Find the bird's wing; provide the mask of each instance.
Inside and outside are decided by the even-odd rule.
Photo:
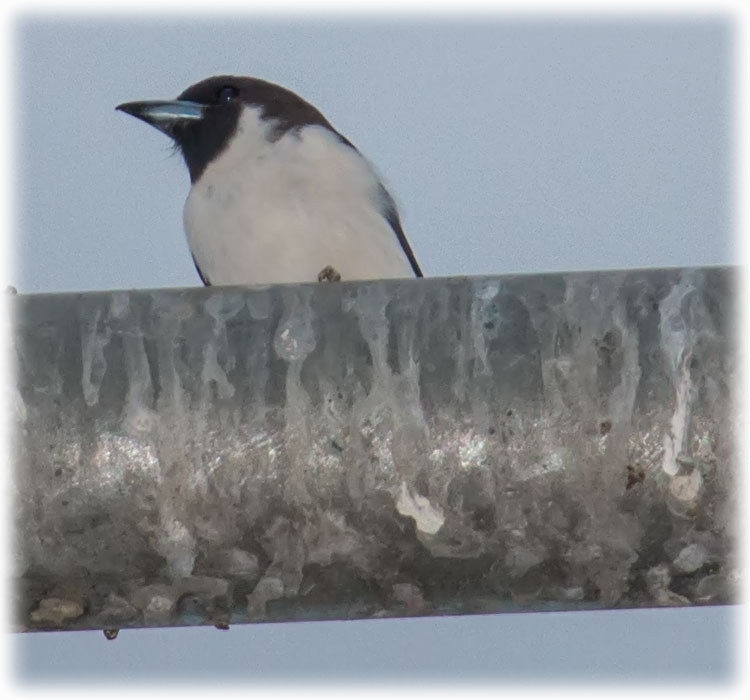
[[[396,235],[399,242],[409,262],[416,277],[423,277],[423,274],[409,243],[403,231],[395,203],[393,199],[382,183],[378,183],[380,200],[383,209],[382,214]],[[361,155],[359,151],[348,139],[338,132],[326,121],[325,126],[338,136],[340,140]]]
[[[192,257],[196,269],[200,278],[205,286],[211,286],[211,282],[207,278],[202,272],[196,260],[194,254]]]
[[[381,203],[383,206],[383,215],[395,233],[403,250],[407,257],[414,273],[416,277],[423,277],[423,274],[407,239],[403,231],[395,204],[391,196],[382,184],[379,185]]]

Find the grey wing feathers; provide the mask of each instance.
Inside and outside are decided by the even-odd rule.
[[[211,286],[211,282],[207,278],[202,272],[194,256],[192,256],[193,261],[200,278],[205,286]]]
[[[383,214],[385,218],[395,233],[403,250],[407,257],[414,273],[416,277],[424,277],[415,256],[402,229],[398,213],[394,201],[384,186],[380,183],[379,188],[380,199],[384,209]]]

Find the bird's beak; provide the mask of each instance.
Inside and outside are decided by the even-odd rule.
[[[173,100],[169,101],[145,101],[124,103],[117,106],[116,110],[122,111],[144,121],[171,137],[174,126],[178,124],[202,119],[204,115],[206,106],[196,102],[181,100]]]

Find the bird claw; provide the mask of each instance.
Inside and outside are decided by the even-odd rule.
[[[341,275],[332,266],[328,265],[324,267],[318,275],[318,282],[336,282],[341,280]]]

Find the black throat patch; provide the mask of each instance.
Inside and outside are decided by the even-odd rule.
[[[182,153],[184,159],[189,171],[191,182],[198,180],[209,163],[215,159],[226,147],[235,131],[240,117],[242,104],[236,103],[224,105],[219,109],[207,109],[204,118],[199,121],[184,122],[173,129],[173,136]]]

